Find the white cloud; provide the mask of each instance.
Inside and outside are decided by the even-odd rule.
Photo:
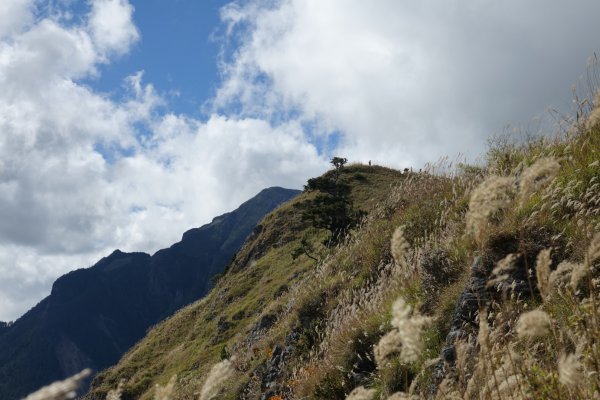
[[[33,18],[32,11],[33,5],[31,0],[3,0],[0,9],[0,39],[19,31],[32,22]]]
[[[397,166],[421,164],[447,154],[468,153],[473,157],[482,152],[485,138],[510,123],[525,124],[544,112],[547,106],[568,107],[571,87],[584,70],[587,58],[599,49],[600,26],[593,21],[600,12],[600,3],[590,0],[571,2],[523,1],[513,0],[500,2],[489,0],[474,2],[428,0],[422,1],[287,0],[278,2],[251,2],[246,6],[232,5],[224,10],[223,17],[241,46],[225,64],[226,79],[216,99],[217,109],[241,101],[248,115],[270,115],[275,110],[299,108],[304,119],[317,119],[327,128],[344,133],[341,152],[350,158],[371,159]]]
[[[113,52],[117,54],[123,54],[127,52],[132,44],[136,42],[139,38],[139,32],[134,24],[132,24],[133,6],[126,0],[94,0],[89,18],[89,23],[93,38],[99,49],[105,54]]]
[[[116,101],[78,82],[83,78],[96,76],[99,64],[127,51],[137,38],[137,31],[131,19],[132,8],[127,2],[98,0],[92,4],[88,19],[76,25],[59,13],[35,21],[11,30],[0,44],[0,228],[0,320],[15,319],[49,292],[51,284],[58,276],[72,269],[89,266],[114,250],[153,252],[178,240],[184,231],[210,221],[214,216],[233,209],[263,188],[274,185],[298,187],[310,176],[319,173],[325,167],[314,146],[306,143],[301,126],[294,122],[273,125],[262,120],[214,115],[204,122],[160,111],[158,106],[167,105],[150,84],[144,84],[142,71],[125,79],[126,94],[122,100]]]
[[[569,88],[583,70],[586,58],[597,48],[599,3],[589,0],[548,4],[543,0],[495,2],[488,0],[472,3],[426,0],[417,2],[340,0],[247,1],[245,6],[232,5],[223,9],[224,26],[233,47],[220,66],[225,78],[214,101],[215,112],[203,121],[167,112],[168,105],[138,71],[125,80],[127,95],[118,101],[80,83],[82,79],[97,76],[103,65],[128,52],[141,36],[132,20],[133,7],[126,0],[94,0],[82,22],[67,12],[41,17],[31,1],[3,0],[0,19],[0,259],[0,319],[13,319],[48,293],[52,280],[71,269],[88,266],[114,249],[152,252],[177,240],[186,229],[206,223],[217,214],[231,210],[266,186],[300,187],[308,177],[318,175],[327,167],[326,154],[320,155],[306,137],[337,130],[344,135],[338,153],[353,160],[373,160],[398,166],[414,165],[459,151],[480,153],[485,136],[510,122],[526,122],[549,105],[561,106],[569,100]],[[316,128],[307,133],[306,122]]]

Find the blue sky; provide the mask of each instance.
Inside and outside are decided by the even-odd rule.
[[[0,8],[0,277],[0,320],[14,320],[49,293],[53,280],[70,270],[89,266],[114,250],[152,252],[176,242],[186,230],[207,223],[215,216],[231,210],[267,186],[301,187],[306,180],[327,170],[329,156],[345,156],[352,162],[372,162],[397,168],[421,167],[446,155],[451,159],[475,161],[484,154],[489,136],[509,131],[548,135],[558,132],[546,111],[549,107],[567,115],[573,110],[571,87],[576,86],[580,98],[590,97],[597,87],[587,87],[585,77],[589,57],[600,51],[599,1],[483,0],[476,2],[364,0],[247,0],[237,2],[206,0],[2,0]]]
[[[120,87],[124,78],[137,71],[144,70],[144,80],[152,83],[158,92],[165,96],[172,112],[202,117],[201,108],[204,102],[212,97],[218,86],[218,73],[217,64],[220,47],[218,39],[212,37],[220,34],[220,23],[219,10],[229,1],[215,0],[191,1],[187,0],[135,0],[130,2],[135,8],[133,20],[141,33],[141,40],[124,56],[101,68],[101,75],[95,79],[89,79],[87,83],[101,91],[112,93]]]

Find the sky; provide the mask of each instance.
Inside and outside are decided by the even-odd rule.
[[[4,0],[0,1],[0,295],[0,320],[14,320],[50,293],[53,280],[70,270],[90,266],[114,250],[154,252],[179,240],[185,230],[207,223],[215,216],[232,210],[267,186],[301,187],[306,180],[325,171],[332,156],[343,156],[354,162],[372,162],[398,168],[419,167],[445,156],[475,160],[485,152],[488,137],[510,129],[550,135],[555,131],[547,110],[573,111],[573,85],[586,97],[585,79],[590,57],[600,50],[600,2],[593,0],[466,1],[456,0],[244,0]]]

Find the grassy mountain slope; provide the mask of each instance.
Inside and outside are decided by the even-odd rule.
[[[217,217],[209,224],[186,232],[181,241],[154,254],[113,252],[90,268],[73,271],[61,277],[54,283],[51,294],[13,324],[0,329],[0,399],[17,399],[40,386],[71,375],[85,368],[102,369],[114,364],[133,344],[144,336],[147,329],[180,308],[203,296],[209,290],[211,278],[222,271],[262,217],[277,206],[296,195],[299,191],[280,188],[270,188],[264,190],[232,212]]]
[[[300,218],[305,205],[316,193],[308,191],[265,217],[212,291],[202,300],[183,309],[150,331],[117,365],[98,375],[87,398],[102,399],[121,382],[121,399],[150,399],[165,384],[172,399],[345,399],[464,398],[468,399],[535,398],[582,399],[600,396],[600,235],[600,112],[596,108],[587,120],[579,119],[565,135],[552,139],[533,139],[521,144],[499,141],[489,149],[486,166],[461,165],[451,174],[397,172],[383,167],[349,166],[340,178],[351,186],[354,203],[369,213],[365,221],[339,247],[323,247],[326,231],[312,229]],[[310,256],[291,257],[303,240]]]

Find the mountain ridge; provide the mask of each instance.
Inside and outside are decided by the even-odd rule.
[[[568,135],[551,138],[532,138],[525,142],[493,142],[483,165],[437,165],[426,171],[404,173],[374,165],[351,165],[315,178],[334,194],[338,182],[349,189],[349,207],[326,208],[327,212],[356,209],[367,211],[367,216],[338,244],[331,246],[331,232],[309,223],[310,207],[328,202],[314,200],[328,194],[306,188],[302,194],[266,216],[257,226],[226,271],[206,297],[183,308],[153,328],[113,366],[97,375],[85,399],[101,400],[118,387],[122,400],[150,400],[159,392],[174,400],[200,399],[255,400],[315,400],[483,398],[594,398],[599,393],[598,351],[600,340],[597,312],[600,301],[600,123],[575,125]]]
[[[77,269],[62,276],[55,281],[50,294],[7,328],[0,330],[0,399],[15,399],[26,394],[35,388],[70,375],[84,368],[102,369],[112,364],[152,326],[187,304],[199,298],[207,292],[212,277],[222,271],[259,220],[269,211],[298,194],[297,190],[273,187],[265,189],[233,211],[214,218],[212,223],[184,232],[180,241],[151,255],[142,252],[126,253],[117,249],[90,267]]]

